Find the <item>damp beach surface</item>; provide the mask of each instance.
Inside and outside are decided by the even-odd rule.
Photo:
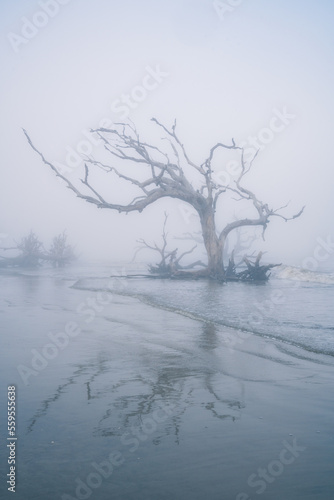
[[[166,300],[166,289],[175,298],[185,294],[184,284],[168,284],[144,293],[139,282],[123,286],[121,280],[111,286],[106,276],[97,278],[38,273],[18,274],[1,274],[1,326],[2,330],[1,397],[5,402],[7,385],[16,385],[18,421],[17,436],[17,480],[15,497],[19,500],[69,499],[170,500],[245,500],[259,498],[274,500],[332,499],[334,488],[334,439],[333,356],[275,338],[268,318],[266,335],[229,327],[211,318],[191,313],[195,298],[189,289],[188,308],[178,299],[179,310]],[[4,478],[8,471],[6,447],[1,446],[2,498],[10,498]],[[200,291],[205,310],[210,311],[211,284],[203,284]],[[267,297],[269,288],[256,288],[256,293]]]

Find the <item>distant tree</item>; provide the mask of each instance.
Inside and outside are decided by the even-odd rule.
[[[75,259],[75,256],[73,248],[67,241],[67,235],[65,231],[64,232],[54,237],[49,251],[47,255],[50,262],[56,267],[63,267],[71,262]]]
[[[15,242],[15,246],[7,247],[1,247],[0,250],[10,252],[12,251],[19,252],[19,255],[12,257],[1,255],[0,258],[0,267],[37,267],[43,254],[43,245],[34,232],[30,231],[28,235],[22,238],[19,242]]]
[[[43,244],[34,232],[30,231],[28,235],[24,237],[13,247],[1,248],[1,250],[7,250],[19,252],[19,255],[12,257],[0,256],[0,267],[16,267],[33,268],[37,267],[46,261],[50,262],[55,266],[63,267],[75,259],[75,255],[72,246],[67,243],[67,234],[64,232],[53,238],[53,240],[49,251],[46,251]]]
[[[34,232],[30,230],[30,232],[27,236],[22,238],[17,245],[17,249],[22,253],[17,259],[21,266],[26,267],[37,267],[39,264],[41,259],[44,254],[43,244],[42,243]]]
[[[251,169],[258,152],[246,160],[245,148],[237,146],[233,138],[230,146],[219,142],[212,147],[204,160],[196,163],[191,159],[176,132],[176,121],[170,130],[156,119],[151,119],[163,131],[166,147],[150,144],[141,139],[135,127],[131,122],[114,124],[114,128],[100,128],[90,131],[98,135],[112,161],[107,163],[90,157],[85,157],[84,174],[80,186],[71,181],[56,168],[54,164],[45,159],[44,155],[35,147],[26,131],[24,132],[31,147],[39,155],[43,162],[55,172],[78,197],[98,207],[125,213],[136,211],[141,212],[147,207],[164,198],[177,199],[190,205],[197,212],[201,226],[203,240],[207,255],[207,268],[196,272],[204,276],[224,279],[226,271],[223,260],[224,248],[229,234],[241,227],[260,226],[264,233],[271,219],[277,216],[286,221],[299,217],[303,213],[303,208],[297,213],[289,217],[283,215],[281,211],[285,206],[277,209],[271,208],[268,203],[262,202],[255,193],[244,185],[245,179]],[[222,230],[217,229],[216,212],[220,198],[231,192],[238,200],[249,204],[249,216],[228,222]],[[235,150],[239,155],[240,166],[238,175],[234,182],[227,184],[222,183],[214,173],[213,166],[217,153],[222,150]],[[137,194],[132,200],[122,204],[113,201],[116,194],[112,187],[112,179],[113,175],[125,183],[130,184],[136,188]],[[104,171],[110,187],[110,200],[92,184],[90,174],[94,168]],[[124,166],[122,170],[115,166],[115,161]],[[133,166],[136,166],[136,175],[133,175]],[[224,210],[220,207],[219,212]]]

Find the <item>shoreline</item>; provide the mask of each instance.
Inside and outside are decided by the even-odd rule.
[[[89,291],[97,293],[106,292],[115,294],[121,296],[131,297],[137,299],[143,303],[158,309],[168,311],[193,320],[210,325],[212,324],[218,327],[225,328],[232,331],[229,340],[229,346],[232,347],[243,342],[247,338],[252,335],[272,341],[288,345],[292,348],[300,349],[314,355],[334,357],[334,352],[328,352],[295,342],[291,339],[287,339],[276,335],[264,334],[256,330],[245,327],[240,327],[226,323],[217,319],[213,320],[205,318],[195,312],[182,309],[157,302],[147,295],[143,293],[130,292],[129,290],[125,291],[126,287],[120,286],[122,290],[103,284],[107,281],[114,284],[113,277],[106,278],[80,278],[70,287],[76,290]],[[120,277],[117,277],[115,281],[119,281]]]

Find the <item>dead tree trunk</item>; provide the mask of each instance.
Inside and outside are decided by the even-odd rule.
[[[215,224],[214,212],[213,207],[208,204],[203,210],[199,210],[199,213],[202,231],[203,239],[207,254],[208,261],[207,272],[208,276],[220,278],[224,276],[223,255],[223,247],[217,235]]]

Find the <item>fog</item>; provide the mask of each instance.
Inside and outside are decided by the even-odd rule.
[[[291,216],[307,205],[302,217],[287,223],[277,217],[269,224],[265,242],[258,241],[258,249],[267,251],[266,259],[296,265],[312,254],[318,239],[334,235],[331,215],[334,211],[333,190],[334,173],[332,156],[333,78],[333,2],[253,0],[217,2],[203,0],[135,1],[94,0],[46,1],[18,0],[0,3],[2,78],[1,148],[0,219],[1,246],[8,246],[33,229],[46,244],[57,234],[66,229],[70,241],[83,258],[98,260],[127,261],[132,259],[138,238],[159,241],[165,210],[169,213],[168,230],[171,235],[179,236],[186,232],[199,230],[198,222],[178,200],[161,200],[140,213],[120,214],[110,210],[100,210],[75,196],[40,159],[30,147],[22,131],[23,126],[48,160],[54,162],[74,179],[83,174],[75,153],[77,149],[99,156],[99,148],[87,140],[87,130],[98,127],[105,118],[115,122],[129,117],[135,123],[142,138],[148,143],[161,144],[156,126],[150,120],[153,116],[169,127],[177,120],[177,131],[193,162],[202,162],[215,142],[258,143],[261,150],[247,179],[248,185],[265,201],[275,208],[291,202],[284,213]],[[241,213],[241,206],[230,201],[220,206],[218,220],[222,224]],[[117,189],[118,198],[128,202],[131,196],[126,183]],[[99,178],[96,184],[107,192],[111,177]],[[273,118],[281,116],[279,130],[272,130]],[[328,268],[334,268],[333,259],[322,264]],[[122,101],[125,93],[133,97],[128,103]],[[137,258],[150,259],[151,255],[142,253]]]

